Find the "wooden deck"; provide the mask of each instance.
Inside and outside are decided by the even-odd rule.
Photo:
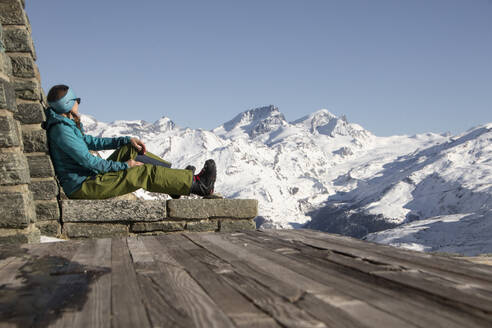
[[[408,251],[311,230],[259,230],[239,233],[186,233],[116,239],[105,239],[0,247],[0,327],[7,327],[192,327],[474,327],[492,327],[492,267],[446,257]]]

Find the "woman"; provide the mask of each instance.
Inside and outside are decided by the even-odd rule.
[[[128,137],[106,138],[99,138],[84,134],[78,111],[80,100],[71,88],[65,85],[56,85],[50,89],[47,98],[49,107],[46,111],[46,122],[42,125],[47,131],[49,148],[56,175],[68,197],[74,199],[101,199],[113,197],[129,193],[141,188],[149,191],[169,194],[176,198],[182,195],[196,194],[202,196],[212,195],[216,176],[216,169],[215,162],[211,159],[206,161],[204,167],[197,176],[192,170],[171,169],[169,163],[147,151],[144,143],[137,138]],[[90,154],[89,150],[106,150],[117,149],[107,160]]]

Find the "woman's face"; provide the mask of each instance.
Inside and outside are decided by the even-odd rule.
[[[79,105],[77,101],[76,100],[70,112],[74,115],[77,116],[79,115],[78,110],[78,105]]]

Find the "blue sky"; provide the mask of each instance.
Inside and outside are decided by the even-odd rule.
[[[26,0],[26,9],[31,21],[43,86],[46,93],[53,84],[64,83],[70,85],[82,99],[80,111],[103,121],[143,119],[152,122],[166,115],[182,127],[211,129],[234,117],[239,112],[259,106],[273,104],[279,107],[288,120],[294,120],[324,107],[336,115],[345,114],[350,122],[356,122],[377,135],[410,134],[426,132],[462,132],[473,126],[492,122],[492,0],[340,0],[156,1],[96,1]]]

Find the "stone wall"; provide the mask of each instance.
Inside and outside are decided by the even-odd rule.
[[[31,27],[24,9],[24,0],[0,0],[1,47],[0,54],[0,214],[0,242],[6,241],[34,242],[39,240],[40,230],[43,234],[56,235],[60,233],[60,214],[57,199],[58,187],[54,177],[53,166],[49,157],[45,131],[40,127],[45,118],[42,103],[46,101],[41,87],[39,71],[35,62],[36,55],[31,35]]]
[[[109,237],[119,237],[140,234],[159,234],[175,232],[231,231],[252,230],[257,229],[253,219],[257,216],[258,204],[257,200],[243,199],[180,199],[167,201],[155,200],[62,200],[63,237],[71,239]]]

